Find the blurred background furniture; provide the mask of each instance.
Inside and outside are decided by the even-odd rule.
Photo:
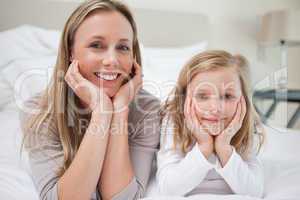
[[[299,68],[300,60],[298,55],[297,60],[294,58],[294,63],[289,62],[289,53],[291,49],[298,48],[300,51],[300,10],[280,10],[276,11],[272,11],[263,15],[260,22],[260,26],[258,34],[259,60],[266,60],[268,52],[275,49],[276,53],[273,52],[273,59],[280,58],[276,61],[279,61],[278,66],[273,67],[279,69],[284,73],[280,73],[275,77],[275,73],[271,74],[273,82],[264,89],[258,90],[254,93],[254,100],[256,108],[264,121],[266,122],[276,110],[279,103],[285,102],[289,104],[295,104],[298,106],[289,112],[293,113],[286,113],[287,116],[292,115],[287,121],[286,126],[290,128],[295,126],[300,115],[300,86],[299,78],[292,78],[295,77],[294,73],[296,68]],[[271,100],[273,101],[265,113],[258,107],[259,101]],[[281,113],[282,116],[285,113]],[[277,65],[273,63],[272,65]]]

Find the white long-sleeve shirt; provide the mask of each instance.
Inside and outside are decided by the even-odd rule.
[[[251,153],[248,160],[243,160],[233,147],[233,152],[231,156],[224,167],[222,167],[216,155],[211,155],[207,160],[202,153],[197,143],[193,144],[185,155],[178,144],[174,150],[173,139],[173,123],[165,119],[163,122],[161,132],[161,146],[157,156],[157,176],[158,186],[161,194],[166,195],[189,196],[189,195],[205,193],[218,194],[233,194],[246,195],[258,197],[262,197],[263,193],[263,171],[261,163],[257,158],[255,152]]]

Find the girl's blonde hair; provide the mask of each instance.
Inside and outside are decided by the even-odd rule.
[[[51,81],[47,88],[39,99],[39,107],[42,111],[31,116],[30,119],[25,126],[24,131],[26,133],[23,141],[25,142],[28,135],[27,133],[34,134],[39,134],[41,124],[46,122],[49,119],[53,120],[58,132],[59,138],[62,145],[64,157],[64,166],[58,173],[60,177],[70,165],[80,145],[83,136],[80,131],[81,129],[79,121],[80,115],[74,108],[74,103],[79,102],[78,98],[64,80],[64,76],[66,73],[71,62],[70,60],[72,48],[74,41],[74,37],[77,30],[84,20],[91,15],[98,12],[118,12],[124,16],[129,22],[133,31],[133,55],[141,66],[141,58],[139,44],[137,37],[137,28],[132,14],[128,7],[119,1],[111,0],[89,0],[82,3],[71,15],[68,19],[64,27],[58,52],[58,55],[54,71]],[[73,122],[73,126],[69,126],[70,122]]]
[[[249,67],[246,58],[240,55],[232,55],[226,51],[214,50],[210,50],[198,54],[191,58],[184,66],[180,73],[175,87],[165,103],[161,111],[161,115],[162,119],[168,118],[172,120],[174,126],[172,130],[174,131],[174,148],[180,144],[181,150],[185,154],[194,141],[193,135],[187,127],[186,128],[184,117],[184,104],[187,93],[187,87],[194,77],[200,72],[222,68],[235,68],[240,80],[243,95],[245,96],[247,111],[241,127],[240,129],[230,142],[245,159],[252,147],[253,141],[253,136],[257,126],[261,124],[258,116],[253,106],[251,96]],[[259,135],[259,139],[258,152],[264,139],[264,134],[262,131]]]

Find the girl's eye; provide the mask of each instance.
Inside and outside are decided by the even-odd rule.
[[[122,45],[118,46],[118,50],[119,49],[123,51],[130,51],[130,48],[126,45]]]
[[[196,95],[197,100],[198,99],[201,100],[205,100],[209,99],[209,95],[205,94],[200,94],[202,93]]]
[[[225,94],[224,98],[226,99],[224,100],[230,100],[235,99],[235,96],[230,94]]]

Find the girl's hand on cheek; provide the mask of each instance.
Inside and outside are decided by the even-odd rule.
[[[231,147],[230,143],[232,139],[242,126],[243,120],[246,114],[246,102],[243,96],[241,96],[239,101],[237,104],[236,111],[232,120],[229,124],[220,134],[215,137],[215,144],[216,152],[221,151],[224,149]]]
[[[184,113],[185,117],[185,122],[187,126],[187,128],[191,131],[197,142],[201,151],[207,159],[213,152],[214,148],[214,143],[213,138],[203,127],[198,119],[194,104],[188,94],[185,103]]]
[[[143,81],[142,80],[142,73],[140,65],[135,61],[134,62],[133,66],[135,70],[135,74],[134,75],[128,82],[121,86],[119,90],[115,95],[113,98],[113,102],[114,112],[120,113],[121,112],[126,111],[128,110],[128,106],[130,103],[134,98],[136,94],[142,86]]]
[[[69,67],[67,72],[65,76],[65,80],[69,86],[70,87],[71,87],[74,92],[92,111],[96,111],[99,113],[112,113],[112,104],[111,100],[104,91],[104,90],[96,86],[91,82],[83,77],[80,72],[79,69],[79,63],[77,60],[73,60]]]

